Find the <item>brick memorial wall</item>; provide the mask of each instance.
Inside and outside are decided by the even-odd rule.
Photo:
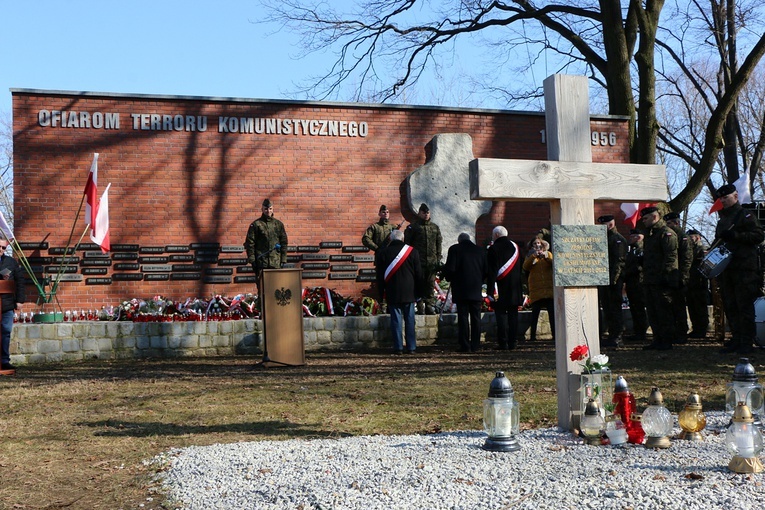
[[[275,204],[275,216],[284,222],[289,238],[289,263],[303,268],[304,286],[327,286],[346,296],[357,297],[368,291],[374,277],[372,253],[361,245],[361,236],[368,225],[376,220],[379,204],[389,205],[393,223],[416,218],[406,195],[406,177],[428,160],[430,140],[438,133],[468,133],[472,138],[474,157],[546,159],[542,113],[424,107],[114,94],[13,89],[15,234],[40,277],[55,273],[62,261],[67,265],[57,297],[63,308],[98,308],[135,297],[144,298],[159,294],[174,299],[254,292],[256,286],[242,246],[249,224],[260,215],[261,201],[268,196]],[[94,153],[99,153],[98,170],[99,194],[111,183],[109,194],[111,253],[102,255],[86,234],[78,250],[66,251],[67,239],[74,230],[72,248],[85,227],[84,208],[76,227],[72,229]],[[546,203],[527,202],[510,204],[498,203],[475,225],[479,244],[488,240],[493,225],[505,224],[512,238],[525,242],[550,221]],[[628,161],[625,118],[592,117],[593,159],[600,162]],[[597,213],[618,212],[617,204],[599,204]],[[443,254],[456,240],[444,239]]]

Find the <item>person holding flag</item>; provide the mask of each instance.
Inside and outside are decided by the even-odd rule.
[[[414,354],[416,350],[415,316],[416,286],[422,277],[422,270],[419,252],[411,246],[404,243],[404,232],[394,229],[390,234],[390,241],[388,245],[377,250],[375,254],[375,264],[378,288],[380,293],[380,301],[386,300],[390,317],[390,325],[393,344],[393,353],[398,355],[404,352],[402,333],[402,319],[405,326],[406,350],[407,354]]]
[[[507,229],[502,226],[496,226],[492,232],[492,245],[488,248],[487,257],[488,264],[487,291],[495,312],[498,346],[499,350],[508,349],[514,349],[517,342],[518,318],[518,307],[523,304],[523,298],[521,272],[522,262],[519,264],[520,252],[518,245],[509,239]],[[495,287],[499,296],[494,299]]]

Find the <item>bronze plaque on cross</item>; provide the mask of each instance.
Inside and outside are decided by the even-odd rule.
[[[591,287],[609,285],[609,269],[606,225],[552,225],[552,242],[554,285],[564,287]]]

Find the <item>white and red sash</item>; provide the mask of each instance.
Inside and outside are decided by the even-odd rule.
[[[385,271],[384,280],[386,282],[390,281],[389,280],[402,265],[406,260],[412,252],[413,247],[405,244],[395,258],[391,262]]]
[[[517,244],[512,241],[510,241],[513,246],[515,250],[514,254],[511,257],[503,266],[498,269],[496,281],[499,281],[505,278],[510,272],[514,267],[517,262],[519,255],[519,250]]]

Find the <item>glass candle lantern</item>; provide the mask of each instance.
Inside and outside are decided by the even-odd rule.
[[[600,403],[590,398],[585,408],[585,412],[581,419],[580,424],[581,432],[585,437],[587,444],[594,445],[602,445],[601,437],[605,426],[605,422],[601,412]]]
[[[618,376],[615,383],[614,388],[613,402],[615,405],[614,413],[619,414],[625,426],[627,433],[629,442],[635,444],[642,444],[644,440],[645,434],[639,419],[635,414],[637,410],[634,396],[631,392],[626,381],[623,376]]]
[[[728,466],[732,471],[739,473],[755,473],[763,471],[763,466],[758,457],[763,448],[763,437],[759,430],[754,424],[754,420],[751,412],[744,402],[739,402],[734,413],[732,421],[727,430],[725,440],[727,450],[734,455]]]
[[[672,430],[673,420],[670,412],[663,404],[663,398],[661,393],[657,387],[653,387],[649,399],[647,408],[642,414],[641,424],[646,436],[645,446],[651,448],[668,448],[672,445],[669,440],[669,435]]]
[[[726,411],[732,415],[736,409],[739,402],[744,402],[749,409],[753,417],[754,423],[758,428],[763,429],[761,418],[765,410],[765,399],[762,385],[758,381],[758,377],[748,358],[741,358],[734,370],[732,381],[726,384]]]
[[[582,399],[582,405],[581,409],[585,409],[588,402],[591,398],[599,404],[601,415],[605,417],[605,410],[607,405],[612,403],[613,394],[612,377],[611,371],[607,368],[595,370],[589,372],[584,372],[580,374],[580,391]]]
[[[704,440],[701,432],[706,425],[706,417],[702,411],[702,407],[700,397],[696,392],[689,395],[685,408],[678,414],[678,421],[682,432],[678,438],[695,441]]]
[[[521,450],[516,436],[519,432],[519,426],[520,416],[518,403],[514,401],[514,392],[510,382],[501,371],[498,371],[490,386],[488,398],[484,400],[483,413],[483,420],[484,430],[489,435],[482,448],[486,450],[504,452]]]
[[[619,414],[613,414],[606,417],[605,421],[606,423],[606,434],[611,445],[620,445],[627,442],[628,438],[626,427]]]

